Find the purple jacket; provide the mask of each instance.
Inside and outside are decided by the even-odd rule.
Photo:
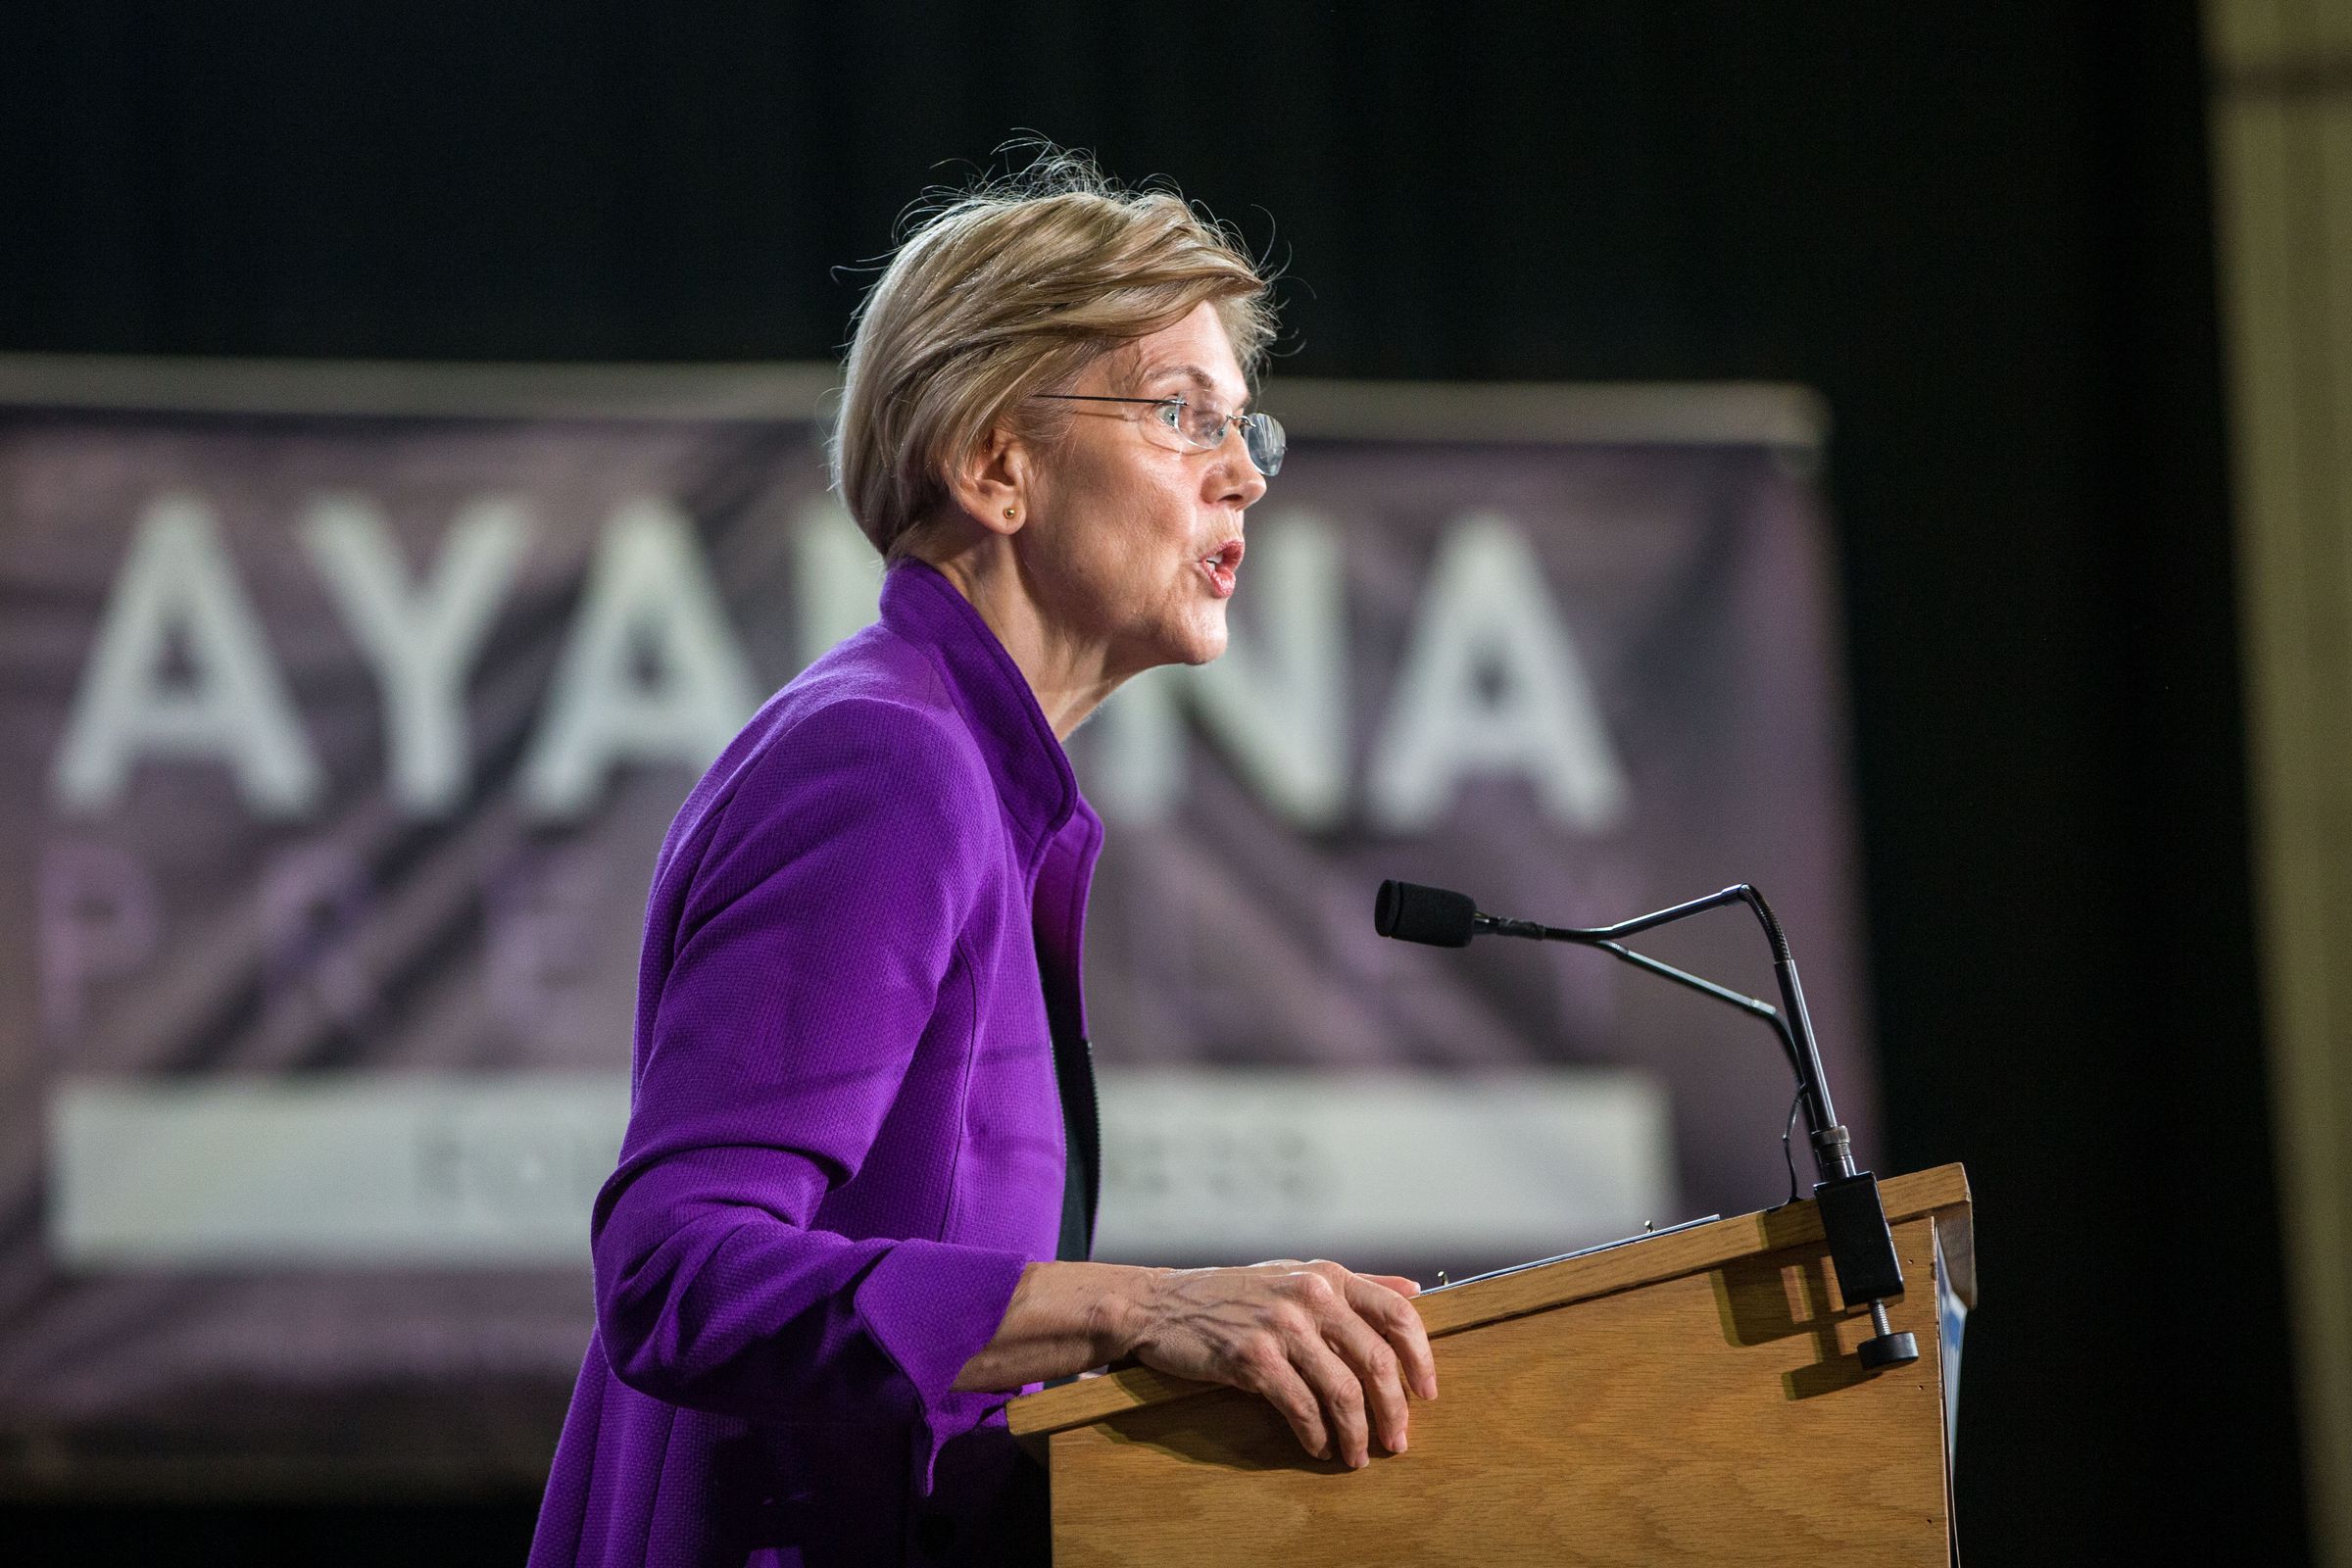
[[[530,1557],[531,1564],[817,1564],[1045,1560],[1042,1484],[1004,1428],[1004,1395],[951,1394],[957,1371],[995,1333],[1025,1262],[1054,1257],[1061,1223],[1066,1154],[1049,1017],[1083,1035],[1078,970],[1085,899],[1102,832],[1024,677],[974,609],[930,566],[904,562],[886,573],[880,623],[842,643],[770,700],[696,786],[666,836],[651,889],[639,981],[631,1115],[616,1171],[599,1194],[592,1220],[597,1323],[554,1461]]]

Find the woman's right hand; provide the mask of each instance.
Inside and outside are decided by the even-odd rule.
[[[1438,1397],[1434,1359],[1420,1314],[1408,1303],[1419,1285],[1399,1277],[1356,1274],[1333,1262],[1284,1260],[1240,1267],[1152,1271],[1127,1304],[1128,1323],[1119,1337],[1142,1363],[1175,1376],[1235,1386],[1262,1396],[1282,1413],[1310,1456],[1367,1464],[1372,1434],[1393,1453],[1407,1447],[1407,1388],[1426,1400]]]

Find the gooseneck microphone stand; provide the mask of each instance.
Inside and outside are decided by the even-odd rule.
[[[1382,936],[1445,947],[1464,947],[1479,934],[1586,945],[1764,1019],[1775,1028],[1796,1078],[1819,1180],[1814,1191],[1841,1296],[1849,1305],[1867,1305],[1876,1334],[1857,1348],[1861,1365],[1872,1370],[1918,1360],[1916,1336],[1892,1331],[1885,1302],[1903,1294],[1903,1279],[1874,1174],[1855,1167],[1848,1130],[1836,1115],[1793,957],[1783,929],[1758,889],[1745,884],[1611,925],[1592,928],[1557,927],[1483,913],[1465,894],[1393,880],[1382,883],[1376,903],[1375,927]],[[1630,950],[1623,939],[1732,904],[1744,904],[1757,916],[1772,947],[1775,976],[1783,1002],[1778,1008]]]

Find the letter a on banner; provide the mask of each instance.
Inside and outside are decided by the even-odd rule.
[[[799,510],[793,528],[799,662],[804,666],[877,619],[884,564],[839,502],[828,496],[813,499]]]
[[[1391,833],[1423,830],[1439,821],[1463,775],[1514,772],[1526,778],[1550,816],[1590,833],[1613,826],[1625,809],[1627,788],[1582,659],[1547,587],[1541,563],[1520,529],[1498,514],[1468,516],[1445,537],[1411,640],[1387,724],[1371,758],[1368,804],[1373,824]],[[1491,670],[1501,676],[1498,696],[1483,696],[1480,677]]]
[[[52,788],[63,807],[75,811],[101,811],[116,804],[136,761],[144,755],[201,758],[221,762],[232,771],[247,807],[269,817],[299,817],[316,804],[322,780],[258,619],[235,577],[209,506],[192,495],[161,496],[148,510],[113,594],[55,765]],[[166,663],[175,645],[185,657],[188,678],[170,679]]]
[[[672,502],[646,499],[621,507],[609,525],[589,573],[588,587],[556,675],[548,709],[521,773],[525,802],[540,816],[564,816],[585,808],[614,763],[623,760],[671,761],[701,768],[715,757],[757,707],[756,686],[713,586],[688,518]],[[654,677],[650,683],[637,675],[638,651],[648,655]]]

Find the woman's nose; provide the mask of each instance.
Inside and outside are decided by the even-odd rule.
[[[1249,456],[1247,443],[1237,425],[1228,424],[1225,442],[1218,449],[1217,471],[1226,478],[1226,491],[1216,499],[1230,502],[1245,510],[1262,497],[1267,488],[1267,480]]]

